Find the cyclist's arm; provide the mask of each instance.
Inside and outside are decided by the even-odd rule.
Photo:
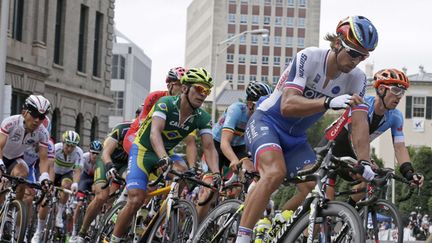
[[[231,146],[231,142],[233,139],[234,135],[233,131],[232,131],[228,129],[224,129],[222,130],[221,139],[221,150],[226,158],[229,159],[230,162],[237,161],[239,160],[236,155]]]
[[[168,156],[168,155],[165,149],[162,137],[162,132],[165,126],[165,119],[162,118],[157,116],[153,116],[152,119],[151,130],[150,135],[150,139],[153,150],[159,158],[162,158]]]
[[[52,163],[48,158],[48,148],[44,146],[39,146],[39,153],[38,151],[40,161],[39,166],[40,174],[42,174],[46,172],[51,175],[50,171],[50,167],[51,167],[50,163]]]
[[[81,168],[79,167],[78,167],[74,169],[73,181],[74,183],[78,183],[80,179],[81,172]]]
[[[304,117],[312,115],[321,112],[325,112],[326,110],[324,106],[325,97],[317,99],[309,99],[302,96],[302,92],[300,90],[289,88],[284,88],[282,96],[281,105],[280,109],[283,116],[296,117]]]
[[[205,156],[207,164],[212,172],[215,173],[221,172],[219,170],[218,159],[218,155],[216,149],[214,145],[213,138],[211,134],[206,133],[201,135],[201,137],[203,148],[203,152]]]
[[[196,140],[196,136],[192,134],[190,134],[184,139],[186,146],[186,157],[189,167],[192,168],[195,164],[197,160],[198,155],[197,150]]]
[[[118,142],[114,139],[110,137],[107,137],[104,142],[104,144],[102,152],[102,162],[103,160],[104,164],[109,164],[107,163],[112,162],[111,156],[118,144]]]
[[[0,159],[4,158],[3,157],[3,149],[7,141],[8,136],[0,132]]]
[[[395,155],[399,165],[403,164],[403,163],[411,161],[410,158],[409,154],[404,142],[400,142],[398,143],[394,143],[394,145]]]
[[[353,146],[357,156],[357,160],[363,160],[370,161],[370,154],[369,156],[370,151],[369,130],[369,125],[368,121],[367,110],[356,110],[354,108],[351,116],[352,122],[351,124],[352,128],[352,140]]]

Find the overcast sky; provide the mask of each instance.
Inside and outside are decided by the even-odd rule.
[[[379,42],[377,48],[366,61],[358,66],[363,69],[365,62],[373,62],[375,71],[387,67],[401,68],[408,67],[408,74],[417,73],[419,65],[423,65],[428,72],[432,72],[432,0],[414,0],[410,1],[400,0],[321,0],[320,47],[328,48],[328,43],[321,38],[328,32],[334,33],[336,26],[340,19],[350,15],[364,15],[372,21],[378,30],[379,36]],[[172,67],[184,65],[186,18],[187,7],[193,0],[116,0],[115,19],[116,28],[143,49],[146,55],[152,59],[151,91],[166,89],[164,81],[168,70]]]

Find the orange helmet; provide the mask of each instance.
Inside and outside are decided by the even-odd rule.
[[[410,85],[407,77],[403,72],[396,69],[385,69],[378,71],[374,76],[374,87],[377,88],[382,84],[390,85],[395,84],[399,86],[403,86],[406,89],[408,89]]]

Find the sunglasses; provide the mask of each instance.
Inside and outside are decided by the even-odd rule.
[[[47,117],[45,116],[47,115],[39,113],[37,110],[29,109],[28,111],[31,116],[35,119],[43,120]]]
[[[345,42],[341,41],[342,45],[348,54],[349,54],[351,58],[355,59],[360,57],[361,60],[365,60],[369,55],[370,54],[364,54],[358,51],[353,48],[349,47]]]
[[[211,93],[211,89],[198,84],[194,84],[192,85],[197,92],[203,95],[207,96]]]
[[[97,155],[100,153],[98,152],[94,152],[92,151],[89,153]]]
[[[406,90],[397,86],[393,86],[383,85],[386,89],[389,89],[392,94],[396,96],[400,96],[404,95],[405,91]]]

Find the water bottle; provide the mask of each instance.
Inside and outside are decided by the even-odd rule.
[[[285,210],[281,213],[279,213],[275,215],[274,220],[273,226],[274,226],[271,230],[269,234],[271,235],[269,236],[275,237],[284,224],[292,217],[293,213],[293,211],[291,210]]]

